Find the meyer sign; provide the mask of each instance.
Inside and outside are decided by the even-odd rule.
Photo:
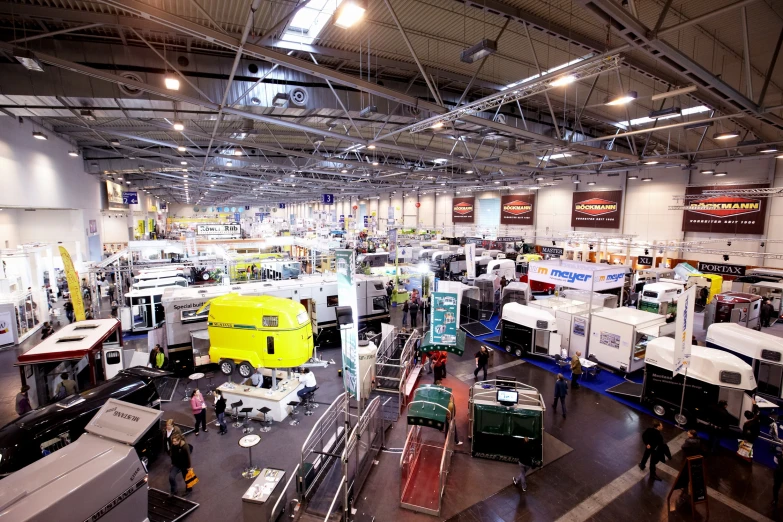
[[[238,224],[198,224],[196,231],[197,235],[220,235],[237,236],[241,235],[241,226]]]
[[[553,256],[562,256],[564,253],[564,249],[559,247],[547,246],[542,246],[541,249],[542,254]]]
[[[622,267],[613,269],[603,269],[597,271],[574,268],[567,265],[558,266],[553,265],[554,261],[544,262],[530,262],[528,274],[530,280],[578,289],[598,291],[616,288],[623,286],[626,269]]]
[[[698,271],[705,273],[710,273],[726,275],[741,276],[745,276],[746,266],[727,264],[704,262],[698,262]]]

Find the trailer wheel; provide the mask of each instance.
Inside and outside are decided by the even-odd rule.
[[[233,375],[235,365],[233,361],[225,359],[220,361],[220,369],[223,374],[229,376]]]
[[[505,348],[505,349],[507,352],[508,353],[514,353],[514,351],[511,345],[509,344],[507,344]]]
[[[679,425],[682,427],[686,426],[688,423],[688,417],[684,411],[682,414],[678,413],[679,414],[675,414],[674,419],[677,423]]]
[[[652,409],[655,414],[660,417],[664,417],[666,414],[666,408],[660,404],[655,404]]]
[[[238,369],[239,373],[242,377],[247,378],[251,376],[254,371],[253,367],[247,362],[243,362],[239,364]]]
[[[549,295],[553,295],[554,293],[554,289],[550,288],[551,289],[548,289],[546,293]]]

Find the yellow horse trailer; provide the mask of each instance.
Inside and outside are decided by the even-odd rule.
[[[260,296],[248,296],[231,293],[209,300],[208,328],[210,340],[210,361],[218,364],[225,375],[231,375],[236,367],[242,377],[246,378],[252,375],[257,367],[276,368],[286,368],[298,366],[308,361],[313,355],[313,333],[308,312],[302,304],[288,299],[264,295]]]

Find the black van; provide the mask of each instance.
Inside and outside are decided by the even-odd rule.
[[[122,371],[115,377],[95,387],[24,415],[0,428],[0,479],[73,442],[83,434],[87,424],[110,397],[145,407],[160,409],[160,399],[154,379],[167,376],[170,372],[142,367],[134,367]],[[140,458],[152,461],[159,453],[162,440],[159,425],[155,424],[135,446]]]

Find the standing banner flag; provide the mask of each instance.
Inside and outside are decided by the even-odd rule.
[[[441,345],[456,345],[457,339],[457,294],[440,292],[435,292],[432,294],[431,319],[432,344]]]
[[[68,252],[63,246],[59,246],[59,249],[65,272],[68,287],[76,321],[82,321],[86,319],[82,296],[82,292],[79,280],[78,274],[75,270],[72,260]]]
[[[389,240],[388,245],[389,261],[392,262],[392,261],[396,262],[397,252],[397,229],[392,229],[388,231],[388,238]]]
[[[353,325],[347,328],[341,328],[342,348],[342,362],[344,387],[347,393],[358,401],[360,400],[359,380],[358,341],[358,299],[356,287],[354,283],[355,263],[355,251],[351,249],[340,249],[335,251],[337,279],[338,302],[339,306],[351,306]]]
[[[475,279],[476,275],[475,254],[475,243],[470,243],[465,245],[464,249],[466,265],[467,275],[467,279],[470,280]]]
[[[690,361],[691,355],[691,345],[695,307],[696,286],[693,285],[680,295],[677,301],[677,310],[675,330],[674,361],[674,374],[683,373],[683,367]]]

